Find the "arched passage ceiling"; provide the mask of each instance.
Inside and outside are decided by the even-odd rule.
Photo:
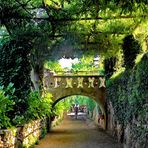
[[[67,56],[72,56],[71,53],[80,49],[86,50],[88,49],[99,50],[99,52],[105,52],[109,51],[110,54],[115,52],[118,50],[124,36],[133,32],[138,26],[140,24],[148,18],[147,14],[148,10],[148,1],[146,0],[138,1],[140,0],[125,0],[127,1],[119,0],[59,0],[4,0],[6,1],[1,0],[0,3],[1,25],[5,26],[10,36],[20,36],[22,32],[24,34],[21,36],[27,35],[28,38],[39,38],[35,40],[37,48],[48,45],[45,42],[46,40],[48,43],[49,50],[53,50],[57,53],[55,49],[61,50],[63,55],[65,48]],[[70,51],[68,55],[67,49]],[[44,41],[44,44],[39,44]]]

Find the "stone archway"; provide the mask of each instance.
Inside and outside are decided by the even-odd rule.
[[[54,74],[50,72],[46,72],[44,78],[44,87],[46,90],[47,91],[51,93],[53,97],[52,99],[53,101],[53,105],[54,105],[60,100],[69,96],[75,95],[79,95],[86,96],[92,99],[97,102],[104,116],[105,123],[104,127],[106,130],[106,108],[105,89],[105,80],[104,76],[100,75],[54,75]]]

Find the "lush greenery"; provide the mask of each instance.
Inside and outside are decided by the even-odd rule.
[[[52,95],[49,93],[48,93],[43,97],[40,96],[38,92],[32,92],[34,93],[30,93],[28,100],[29,107],[26,114],[27,114],[28,117],[34,120],[35,119],[41,118],[39,119],[41,119],[47,116],[49,117],[51,113],[51,105],[52,101],[51,99]]]
[[[132,131],[133,141],[137,141],[136,140],[141,143],[141,147],[145,147],[146,141],[146,137],[147,129],[145,125],[147,125],[147,120],[148,122],[147,115],[148,110],[147,105],[147,101],[148,95],[147,91],[148,81],[148,54],[145,54],[139,63],[131,70],[127,70],[122,73],[117,77],[115,77],[110,80],[111,82],[107,89],[107,97],[112,103],[114,108],[116,120],[117,121],[122,124],[124,129],[129,122],[132,126]],[[139,125],[136,125],[137,121]]]
[[[27,102],[28,100],[28,107],[26,111],[23,115],[17,116],[15,116],[14,120],[13,118],[13,122],[17,125],[20,125],[21,123],[21,125],[32,120],[41,119],[46,118],[44,117],[49,117],[51,113],[52,104],[52,100],[51,99],[52,95],[49,93],[48,93],[43,97],[40,96],[39,92],[31,92],[28,97]]]
[[[1,86],[0,89],[0,129],[2,128],[6,128],[11,126],[12,113],[11,112],[13,111],[15,103],[13,100],[16,96],[14,95],[15,89],[14,90],[13,85],[11,82],[5,89],[4,86]]]
[[[139,53],[141,49],[139,42],[136,40],[135,39],[133,35],[129,35],[124,38],[122,48],[123,48],[124,66],[128,69],[129,69],[133,68],[135,64],[135,60],[137,56],[138,52]]]
[[[29,45],[27,41],[21,38],[19,39],[7,40],[3,40],[3,45],[0,49],[0,83],[1,87],[3,84],[6,88],[11,81],[13,83],[15,88],[15,92],[14,92],[17,97],[14,98],[15,103],[14,107],[15,109],[14,115],[18,114],[23,114],[27,107],[26,101],[27,99],[28,94],[30,93],[30,89],[31,83],[30,76],[31,66],[29,60],[29,56],[31,45]]]
[[[22,34],[28,38],[34,43],[31,49],[32,53],[32,62],[34,62],[34,67],[38,65],[41,69],[44,60],[50,58],[55,59],[63,57],[72,57],[81,56],[83,52],[88,52],[88,50],[94,50],[96,55],[101,54],[108,56],[116,55],[119,50],[122,40],[126,34],[132,34],[135,30],[142,23],[147,19],[147,13],[148,9],[147,4],[147,0],[141,0],[143,1],[135,0],[124,1],[120,0],[109,0],[111,1],[103,0],[90,0],[86,1],[82,0],[73,0],[69,1],[65,0],[29,0],[22,0],[18,1],[14,0],[0,0],[1,10],[1,21],[0,25],[5,28],[6,35],[11,37],[15,36],[19,38]],[[25,42],[21,44],[25,47]]]
[[[12,83],[11,83],[5,88],[4,86],[0,87],[0,128],[8,128],[14,126],[22,125],[33,120],[40,119],[42,119],[51,115],[51,105],[52,103],[51,96],[52,98],[51,94],[48,93],[43,97],[42,98],[38,92],[31,92],[28,97],[27,102],[28,106],[24,114],[20,115],[13,115],[14,112],[15,114],[15,103],[16,105],[15,98],[17,98],[18,97],[14,95],[15,91],[15,88],[14,88]]]
[[[52,114],[56,116],[63,116],[64,111],[69,111],[71,105],[70,100],[66,99],[64,99],[60,101],[54,106],[53,111],[53,113]]]
[[[77,104],[81,107],[82,106],[86,106],[88,113],[91,113],[92,114],[94,109],[98,104],[90,98],[89,98],[85,96],[81,96],[77,95],[75,96],[70,96],[64,99],[63,99],[56,104],[53,109],[52,115],[55,116],[59,116],[63,117],[63,113],[66,112],[70,112],[74,105]]]
[[[104,68],[107,80],[110,76],[112,76],[115,71],[117,71],[115,69],[116,59],[117,61],[116,57],[109,57],[111,58],[106,58],[104,61]]]
[[[108,95],[114,106],[117,119],[124,125],[134,119],[140,118],[140,125],[136,130],[134,127],[135,136],[144,131],[143,130],[142,124],[145,124],[146,112],[146,99],[147,73],[147,67],[146,62],[140,62],[132,71],[128,68],[132,68],[135,62],[135,58],[139,50],[139,45],[135,39],[139,40],[142,46],[147,46],[144,45],[147,32],[148,20],[147,22],[148,0],[109,0],[51,0],[0,0],[0,83],[1,88],[0,91],[0,127],[4,128],[28,122],[28,120],[32,120],[49,116],[51,107],[51,96],[42,97],[36,92],[31,93],[31,85],[30,72],[32,68],[35,71],[39,78],[39,85],[42,85],[43,71],[43,66],[46,60],[47,61],[45,65],[51,69],[56,70],[56,69],[61,70],[61,68],[57,62],[57,60],[63,57],[68,58],[73,58],[78,57],[80,62],[72,66],[72,71],[87,70],[95,70],[102,71],[102,65],[97,69],[93,63],[94,56],[100,56],[100,64],[104,59],[105,67],[105,72],[108,78],[123,65],[128,69],[117,78],[113,78],[108,89]],[[55,109],[55,114],[59,114],[65,107],[64,101]],[[87,101],[87,106],[91,111],[94,107],[94,103],[90,101]],[[121,60],[124,55],[124,65]],[[52,59],[55,62],[47,62]],[[78,98],[80,105],[82,102]],[[14,86],[8,84],[11,82]],[[6,91],[10,89],[13,91]],[[139,136],[142,138],[143,134]]]
[[[86,106],[88,111],[93,112],[94,109],[97,104],[97,103],[90,98],[89,97],[76,95],[77,96],[71,96],[66,99],[68,99],[71,106],[75,104],[78,104],[80,106]]]

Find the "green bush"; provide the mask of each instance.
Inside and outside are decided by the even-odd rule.
[[[61,116],[62,116],[64,111],[66,111],[70,110],[71,105],[72,105],[70,101],[70,99],[64,99],[60,101],[56,104],[55,105],[53,108],[52,115],[53,116],[58,116],[56,115]]]
[[[26,111],[27,106],[26,101],[27,103],[27,97],[30,92],[31,84],[30,73],[31,69],[30,56],[31,44],[24,38],[15,38],[4,41],[1,42],[3,43],[2,46],[0,48],[0,85],[8,86],[9,82],[11,82],[13,83],[16,90],[15,91],[16,98],[14,98],[15,103],[14,107],[14,111],[13,114],[21,115],[22,114]]]
[[[52,95],[48,93],[43,97],[42,98],[38,92],[31,92],[28,99],[28,108],[25,114],[25,117],[29,120],[41,119],[45,117],[50,115],[51,113],[51,107],[52,107],[51,105],[52,101],[51,99]]]
[[[3,128],[8,128],[12,126],[10,114],[11,111],[12,113],[15,102],[13,101],[15,89],[14,90],[13,85],[11,82],[5,89],[4,86],[0,86],[0,129]]]
[[[51,115],[51,111],[52,105],[51,106],[52,101],[51,99],[52,95],[49,93],[48,93],[43,97],[42,98],[38,92],[31,92],[28,97],[27,104],[28,102],[28,107],[25,113],[21,115],[15,115],[15,116],[12,121],[12,123],[16,126],[24,125],[26,123],[30,121],[38,119],[42,119],[46,117]]]
[[[115,70],[115,65],[117,60],[116,57],[110,57],[112,58],[108,58],[104,60],[104,66],[106,78],[110,78],[114,72]]]
[[[123,50],[124,66],[127,68],[125,69],[130,69],[134,67],[136,57],[139,52],[140,52],[141,48],[140,44],[139,43],[134,37],[133,35],[129,35],[127,36],[123,39],[123,43],[122,46]]]

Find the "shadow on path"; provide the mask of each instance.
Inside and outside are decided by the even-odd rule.
[[[36,148],[121,148],[123,147],[119,144],[117,142],[114,138],[111,137],[102,130],[95,126],[91,120],[87,119],[85,115],[80,115],[79,114],[78,119],[76,119],[72,116],[69,116],[65,118],[59,126],[52,128],[50,133],[46,135],[46,137],[40,141],[39,140],[39,145],[36,146]]]

